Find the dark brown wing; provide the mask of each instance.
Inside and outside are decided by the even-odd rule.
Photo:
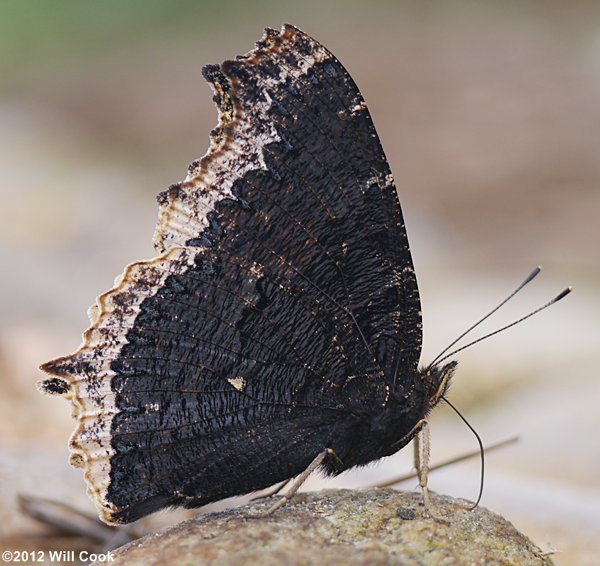
[[[173,245],[202,244],[201,234],[206,238],[215,238],[213,227],[231,224],[247,238],[256,238],[236,254],[240,261],[264,264],[265,256],[270,254],[278,276],[283,270],[288,280],[307,279],[306,290],[328,303],[344,325],[356,326],[355,319],[380,367],[386,369],[398,355],[404,366],[416,366],[420,353],[420,302],[402,214],[392,175],[365,103],[355,83],[339,61],[320,44],[293,26],[285,25],[280,32],[269,29],[254,51],[243,57],[204,69],[204,76],[212,83],[220,113],[219,125],[211,134],[211,149],[205,157],[191,165],[187,180],[162,194],[160,219],[154,239],[159,252]],[[228,214],[216,211],[221,201],[248,204],[243,213]]]
[[[383,386],[394,378],[395,363],[416,370],[421,345],[419,297],[399,203],[393,179],[364,101],[346,70],[324,47],[291,25],[278,32],[269,29],[251,54],[202,71],[213,87],[220,117],[207,155],[191,165],[186,179],[159,196],[160,214],[154,241],[160,257],[130,265],[112,290],[100,297],[79,352],[43,365],[44,370],[56,376],[42,383],[44,391],[68,396],[75,405],[79,426],[71,439],[72,463],[84,467],[89,489],[106,521],[126,522],[170,504],[196,505],[261,488],[299,473],[330,441],[332,427],[353,405],[344,388],[351,379],[374,379],[373,406],[381,406]]]

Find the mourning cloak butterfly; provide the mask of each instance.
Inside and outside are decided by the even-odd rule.
[[[455,363],[418,370],[422,336],[419,294],[396,187],[365,102],[347,71],[327,49],[298,29],[287,24],[279,31],[268,29],[253,51],[235,60],[205,67],[202,73],[212,86],[220,117],[206,155],[190,165],[187,178],[159,195],[160,214],[154,240],[157,258],[132,263],[89,311],[90,323],[79,351],[41,366],[52,377],[39,384],[44,392],[71,400],[78,425],[70,440],[71,464],[83,468],[90,495],[107,523],[127,523],[167,506],[195,507],[230,496],[251,492],[298,475],[313,463],[332,476],[396,452],[413,438],[448,385]]]

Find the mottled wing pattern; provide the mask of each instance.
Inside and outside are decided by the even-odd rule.
[[[55,376],[41,383],[42,390],[71,398],[79,424],[70,441],[72,464],[83,467],[88,489],[106,522],[127,522],[170,504],[193,506],[256,489],[298,474],[330,441],[336,421],[353,410],[345,388],[350,380],[367,379],[380,384],[393,380],[396,365],[416,369],[421,343],[419,298],[396,188],[366,106],[350,75],[326,49],[293,26],[284,26],[280,32],[269,30],[250,54],[202,71],[214,88],[219,117],[207,155],[191,165],[186,179],[159,196],[160,214],[154,241],[159,257],[132,264],[90,311],[91,324],[77,353],[45,364],[42,369]]]
[[[359,90],[340,62],[323,46],[290,24],[279,32],[269,29],[254,51],[239,59],[204,68],[204,75],[212,84],[220,114],[219,126],[211,133],[211,148],[207,155],[190,166],[188,178],[161,195],[161,212],[154,242],[159,252],[173,245],[202,245],[198,235],[227,223],[220,215],[234,216],[215,209],[234,203],[247,207],[230,223],[248,239],[255,235],[254,241],[245,246],[239,261],[263,260],[266,254],[276,256],[275,269],[295,281],[299,272],[311,280],[310,289],[331,305],[345,323],[349,318],[343,309],[351,310],[381,368],[389,368],[398,355],[405,366],[416,366],[420,352],[420,309],[418,292],[398,197],[391,172],[367,108]],[[329,299],[314,290],[316,286],[328,293]]]

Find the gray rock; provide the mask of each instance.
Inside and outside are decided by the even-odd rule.
[[[222,512],[205,514],[130,543],[114,551],[114,565],[242,565],[397,565],[552,565],[552,560],[505,519],[482,507],[472,511],[457,508],[462,502],[432,493],[431,518],[424,516],[419,494],[398,492],[391,489],[371,489],[363,491],[335,490],[299,494],[270,517],[252,517],[268,508],[274,501],[258,501],[242,507]]]

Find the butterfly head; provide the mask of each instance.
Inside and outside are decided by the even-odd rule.
[[[442,365],[438,364],[429,366],[420,370],[419,373],[424,382],[428,404],[430,409],[436,406],[447,391],[457,366],[457,361],[451,361]]]

